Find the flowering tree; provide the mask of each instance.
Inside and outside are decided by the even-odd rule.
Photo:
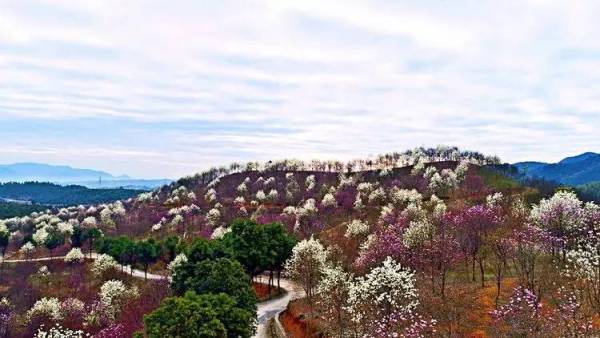
[[[568,251],[566,257],[571,269],[566,272],[578,280],[580,289],[585,290],[584,294],[590,305],[596,312],[600,314],[600,229],[590,229],[586,235],[579,238],[575,247]]]
[[[535,290],[540,277],[539,268],[540,259],[544,253],[548,253],[553,246],[557,239],[544,230],[536,226],[530,225],[521,230],[516,230],[508,240],[512,252],[511,254],[521,285],[530,290]]]
[[[84,255],[82,252],[80,248],[72,248],[67,254],[64,259],[65,262],[70,263],[80,263],[84,261]]]
[[[353,276],[349,273],[345,272],[340,266],[328,266],[323,269],[323,276],[318,285],[317,289],[318,299],[317,304],[320,305],[324,312],[324,316],[331,331],[336,333],[341,338],[346,337],[345,332],[350,318],[348,310],[348,299],[350,287],[352,286]]]
[[[139,295],[136,287],[129,288],[121,280],[108,280],[101,286],[99,295],[101,303],[103,307],[104,313],[111,320],[115,320],[117,316],[120,312],[128,299],[135,298]]]
[[[370,228],[369,224],[365,222],[358,219],[355,219],[348,223],[346,228],[345,237],[349,238],[363,235],[367,234]]]
[[[404,217],[399,217],[395,223],[386,226],[382,224],[376,225],[374,233],[367,240],[362,246],[355,264],[359,269],[363,270],[380,263],[388,257],[390,257],[407,265],[410,260],[410,250],[404,245],[402,236],[404,231],[409,225],[408,219]]]
[[[414,272],[406,269],[389,257],[384,260],[383,265],[373,268],[365,277],[360,277],[350,286],[348,300],[348,310],[354,323],[358,325],[359,331],[377,337],[420,336],[426,331],[431,331],[435,322],[423,319],[414,312],[419,304],[417,290],[415,284]]]
[[[514,288],[513,294],[508,303],[492,312],[495,323],[494,327],[501,332],[512,336],[535,337],[596,337],[599,331],[593,324],[591,317],[582,312],[581,305],[574,294],[560,287],[554,306],[544,310],[543,304],[534,292],[521,286]]]
[[[481,284],[483,288],[485,282],[484,275],[484,262],[487,253],[484,247],[487,243],[488,237],[501,223],[502,220],[497,208],[491,208],[485,205],[477,205],[453,214],[449,215],[448,220],[455,229],[461,248],[466,256],[472,257],[472,279],[475,280],[475,262],[477,262],[480,268]]]
[[[50,328],[47,332],[43,326],[39,328],[37,332],[33,337],[36,338],[83,338],[89,336],[84,334],[84,332],[80,330],[73,330],[65,328],[58,324]]]
[[[492,312],[492,316],[499,327],[507,327],[509,332],[517,336],[530,337],[546,337],[551,336],[552,331],[547,322],[546,323],[542,314],[542,306],[536,294],[527,288],[521,287],[517,287],[514,291],[513,295],[507,304]]]
[[[101,254],[96,257],[92,264],[91,270],[95,275],[100,276],[106,272],[110,270],[117,269],[118,265],[114,258],[106,254]]]
[[[570,244],[569,238],[582,227],[585,219],[585,213],[583,204],[574,193],[565,191],[559,191],[549,199],[544,199],[537,205],[532,208],[531,213],[531,220],[538,226],[546,230],[553,236],[563,240],[555,243],[552,249],[553,254],[558,254],[560,250],[564,255],[567,248],[564,246]]]
[[[312,237],[299,242],[292,250],[292,256],[286,262],[284,267],[291,278],[301,284],[306,294],[309,301],[312,301],[315,290],[323,274],[323,270],[326,266],[327,254],[324,248],[320,242]]]
[[[62,319],[63,315],[61,311],[61,306],[60,301],[56,298],[42,298],[35,303],[27,312],[27,319],[30,320],[37,316],[42,316],[50,319],[56,321]]]

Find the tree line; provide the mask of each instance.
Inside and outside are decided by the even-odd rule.
[[[99,253],[108,254],[121,264],[140,267],[146,274],[150,265],[160,260],[172,261],[179,255],[185,255],[185,259],[173,271],[171,287],[174,296],[164,300],[160,307],[144,317],[145,331],[137,333],[137,337],[196,337],[200,336],[223,337],[251,337],[255,332],[257,299],[252,286],[252,278],[267,271],[269,275],[269,286],[274,288],[276,279],[279,288],[279,279],[285,262],[291,255],[292,250],[298,240],[280,223],[260,224],[250,220],[236,220],[230,225],[231,230],[220,239],[195,238],[191,243],[185,243],[177,237],[169,237],[164,240],[146,239],[136,240],[125,236],[99,238],[95,244],[96,249]]]

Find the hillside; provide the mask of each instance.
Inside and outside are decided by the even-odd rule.
[[[133,197],[143,192],[142,190],[119,189],[89,189],[85,187],[72,185],[68,186],[63,186],[51,183],[25,182],[27,183],[0,183],[0,198],[8,199],[18,201],[26,201],[35,204],[61,206],[66,206],[84,204],[95,204],[112,202]]]
[[[600,203],[600,181],[596,181],[598,182],[593,182],[578,186],[577,189],[585,200],[591,200]]]
[[[522,162],[514,164],[522,173],[529,177],[536,177],[558,182],[569,185],[576,186],[596,181],[600,181],[600,154],[591,152],[587,152],[580,155],[566,158],[557,163],[529,162]]]
[[[47,207],[39,205],[28,204],[22,203],[9,202],[0,200],[0,219],[5,219],[15,217],[21,217],[29,215],[34,212],[39,212],[43,211],[47,209]]]
[[[221,317],[227,330],[243,330],[242,337],[251,337],[256,291],[247,289],[258,281],[266,284],[254,289],[271,290],[282,275],[305,291],[305,297],[291,302],[282,318],[284,329],[305,336],[335,337],[351,328],[364,337],[381,331],[420,337],[472,336],[483,337],[528,336],[531,318],[536,319],[535,336],[566,336],[573,324],[586,329],[578,336],[596,336],[600,329],[588,323],[597,304],[584,293],[564,293],[586,283],[585,273],[566,277],[560,261],[596,247],[597,239],[590,232],[600,218],[600,209],[569,192],[540,189],[514,177],[512,165],[499,165],[498,159],[445,149],[423,149],[369,160],[309,162],[291,160],[238,164],[207,170],[130,199],[84,207],[66,207],[0,221],[9,259],[25,260],[66,254],[80,258],[78,263],[65,259],[64,264],[48,264],[49,275],[40,266],[26,269],[10,266],[11,278],[0,278],[0,285],[17,308],[17,319],[11,327],[19,337],[30,337],[41,321],[22,321],[51,300],[40,301],[41,297],[54,297],[70,305],[72,293],[61,285],[78,290],[79,310],[95,302],[115,280],[122,280],[123,307],[110,309],[111,321],[82,325],[83,319],[70,312],[44,324],[57,323],[95,335],[105,330],[119,329],[119,336],[131,336],[134,331],[144,331],[143,337],[151,337],[150,331],[174,337],[181,326],[195,325],[203,319],[176,315],[186,303],[202,302],[187,290],[206,298],[211,291],[225,292],[232,300],[210,303],[217,308],[228,302],[246,312],[243,326],[234,325],[225,317]],[[171,275],[172,283],[159,286],[132,280],[117,263],[159,275]],[[111,262],[87,265],[82,253],[94,250]],[[20,284],[37,295],[23,300]],[[141,289],[140,299],[127,289],[135,285]],[[106,264],[109,275],[93,272]],[[573,246],[583,240],[590,240],[589,246]],[[386,312],[390,309],[403,314],[400,318]],[[569,243],[569,247],[556,247],[557,243]]]

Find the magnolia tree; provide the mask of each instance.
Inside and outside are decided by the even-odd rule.
[[[348,310],[349,305],[348,301],[349,297],[349,291],[352,286],[353,278],[352,274],[346,272],[341,266],[328,266],[323,269],[323,274],[317,288],[318,298],[317,304],[321,307],[323,314],[329,330],[332,335],[336,335],[341,338],[346,337],[347,328],[350,323],[350,314]]]
[[[374,268],[365,277],[360,277],[350,286],[348,300],[348,312],[360,332],[377,337],[419,336],[432,331],[435,321],[425,320],[415,313],[419,303],[414,272],[404,268],[388,256],[384,261],[382,265]]]
[[[559,245],[552,248],[553,254],[557,254],[561,252],[565,255],[565,246],[569,246],[571,237],[584,225],[585,219],[585,209],[583,204],[574,193],[565,191],[559,191],[550,198],[541,200],[539,205],[533,206],[530,217],[533,223],[541,228],[546,230],[553,236],[563,240],[554,244]]]
[[[579,282],[580,290],[596,313],[600,314],[600,228],[597,229],[590,229],[586,235],[579,238],[577,243],[572,249],[568,251],[566,255],[570,268],[566,273],[573,277]]]
[[[312,238],[300,241],[293,249],[291,258],[287,260],[284,267],[291,279],[296,281],[301,284],[306,294],[309,301],[311,301],[319,282],[322,278],[323,272],[327,262],[327,254],[325,249],[319,241]]]
[[[403,236],[404,230],[409,226],[409,220],[403,217],[399,217],[395,223],[389,225],[377,224],[374,231],[362,245],[357,259],[354,265],[360,270],[364,270],[368,268],[379,264],[389,256],[407,265],[410,259],[409,250],[403,243]]]
[[[512,296],[506,304],[490,313],[494,320],[493,326],[501,336],[534,337],[596,337],[599,333],[593,322],[592,318],[584,313],[581,305],[574,294],[562,288],[559,289],[554,302],[554,306],[546,308],[536,293],[519,285],[514,290]]]
[[[521,285],[530,290],[536,290],[538,285],[541,274],[539,270],[540,268],[540,262],[544,254],[549,253],[554,244],[558,240],[545,230],[533,225],[529,225],[523,229],[514,231],[512,235],[508,240],[510,245],[511,255]]]
[[[454,228],[461,248],[466,257],[472,257],[472,278],[475,282],[475,263],[478,262],[481,278],[481,285],[484,286],[484,266],[487,255],[485,248],[493,231],[501,224],[502,219],[498,209],[489,207],[485,205],[477,205],[453,214],[449,216],[448,221]]]

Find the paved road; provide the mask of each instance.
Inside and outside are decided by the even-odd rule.
[[[48,257],[25,259],[12,259],[4,260],[0,257],[0,263],[11,263],[34,262],[40,262],[56,260],[64,260],[65,256],[51,256],[53,257]],[[146,278],[143,270],[134,269],[131,271],[129,266],[122,266],[124,271],[130,272],[132,276],[139,278]],[[147,279],[155,280],[170,279],[170,277],[162,275],[149,273],[147,275]],[[99,255],[96,253],[92,253],[91,259],[96,259]],[[89,258],[90,256],[86,254],[85,258]]]
[[[263,302],[258,304],[257,317],[258,321],[257,332],[254,338],[263,338],[267,337],[267,324],[270,319],[278,315],[286,309],[290,301],[296,299],[304,297],[304,292],[298,285],[291,281],[283,278],[280,281],[280,286],[288,292],[282,297]]]
[[[304,297],[304,291],[292,281],[283,278],[279,281],[281,286],[287,293],[282,297],[259,303],[257,306],[257,319],[258,321],[257,332],[253,338],[263,338],[267,337],[267,324],[270,319],[278,315],[286,309],[290,301],[296,299]],[[9,263],[34,262],[39,262],[55,260],[64,260],[65,256],[56,256],[52,257],[34,258],[28,260],[22,259],[4,260],[0,257],[0,263],[4,262]],[[148,273],[146,278],[153,280],[161,280],[167,278],[170,280],[170,277],[156,274]],[[133,269],[132,276],[139,278],[144,278],[144,272],[141,270]],[[96,259],[99,255],[93,252],[92,259]],[[129,271],[129,266],[124,266],[125,271]],[[85,258],[89,258],[88,254]]]

